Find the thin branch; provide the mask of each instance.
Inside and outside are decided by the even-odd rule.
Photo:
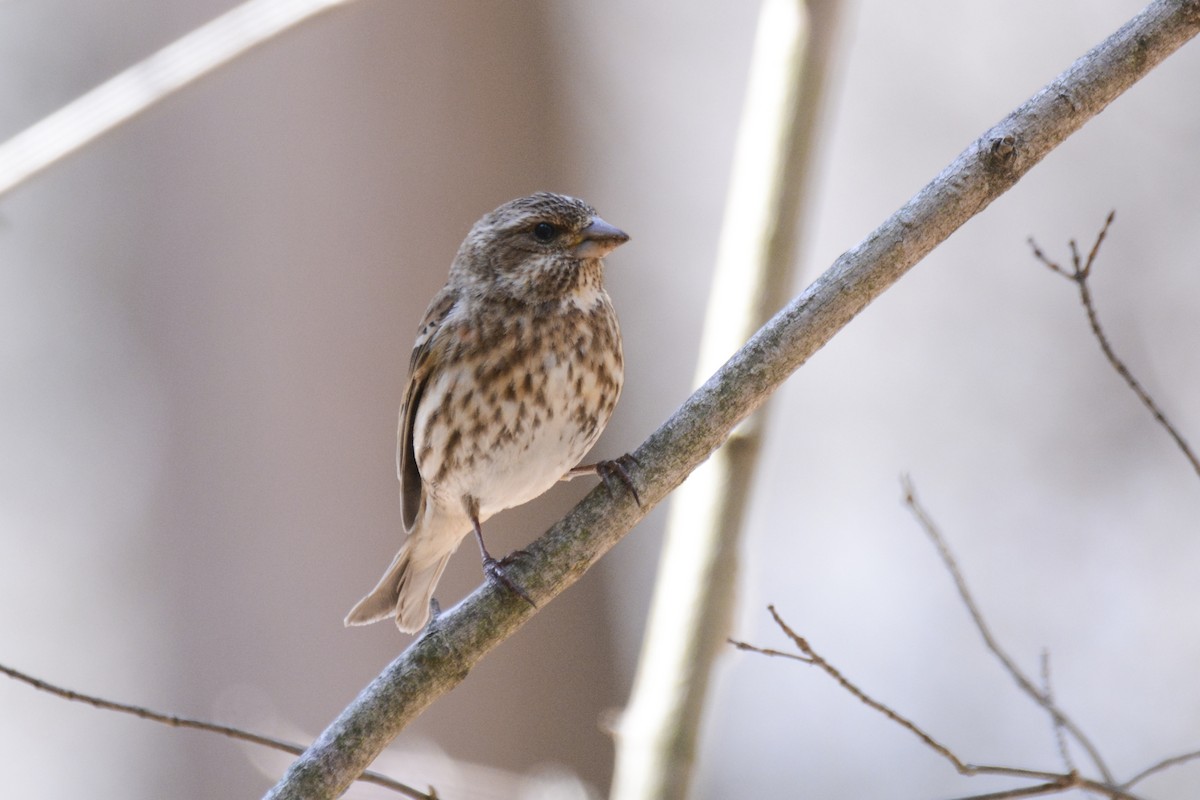
[[[1070,753],[1064,733],[1064,727],[1058,718],[1054,717],[1053,726],[1056,743],[1061,757],[1069,772],[1076,772],[1077,770]],[[1051,675],[1049,651],[1044,649],[1041,658],[1042,692],[1050,702],[1054,703]]]
[[[1032,238],[1028,240],[1035,258],[1054,272],[1074,282],[1078,288],[1081,302],[1084,308],[1092,331],[1107,360],[1158,422],[1163,427],[1192,466],[1195,472],[1200,476],[1200,461],[1185,440],[1150,395],[1132,374],[1126,365],[1115,353],[1100,323],[1088,282],[1094,262],[1115,215],[1114,210],[1107,217],[1086,260],[1082,261],[1075,239],[1068,242],[1073,264],[1070,271],[1047,257]]]
[[[300,755],[305,749],[298,745],[240,729],[198,720],[169,715],[138,706],[121,703],[95,696],[81,693],[47,682],[0,663],[0,673],[37,689],[67,700],[85,703],[99,709],[128,714],[147,720],[178,728],[185,728],[209,732],[296,755]],[[365,771],[357,780],[386,788],[419,800],[437,800],[436,790],[426,793],[375,772]]]
[[[1122,784],[1120,788],[1130,788],[1146,778],[1168,768],[1200,759],[1200,749],[1164,759],[1143,770]]]
[[[917,500],[914,487],[906,475],[902,480],[905,495],[904,500],[918,522],[935,546],[943,563],[952,576],[959,594],[986,646],[1001,663],[1019,687],[1049,713],[1056,726],[1061,726],[1083,747],[1107,784],[1115,783],[1112,775],[1097,748],[1080,728],[1054,703],[1052,698],[1038,689],[1003,649],[993,635],[972,595],[964,577],[944,538],[926,511]]]
[[[811,663],[825,672],[847,691],[869,707],[877,711],[917,736],[929,747],[950,761],[960,773],[970,773],[977,769],[959,759],[949,748],[940,743],[910,720],[868,695],[831,664],[813,650],[806,640],[789,627],[777,611],[773,604],[767,607],[777,625]]]
[[[998,798],[1021,797],[1061,792],[1073,789],[1079,789],[1086,792],[1107,797],[1111,800],[1142,800],[1144,799],[1127,791],[1122,787],[1105,782],[1086,778],[1075,772],[1059,775],[1057,780],[1036,786],[960,798],[959,800],[994,800]]]
[[[773,649],[760,647],[740,640],[729,638],[727,640],[728,644],[733,645],[736,649],[770,657],[776,657],[816,665],[812,658],[806,656]]]
[[[923,189],[767,323],[633,453],[640,467],[633,474],[642,502],[639,507],[626,492],[611,497],[599,486],[548,532],[525,549],[527,556],[507,568],[510,578],[524,587],[540,608],[568,588],[699,465],[802,364],[923,257],[1012,186],[1053,149],[1200,31],[1200,0],[1157,0],[974,142]],[[534,612],[523,600],[488,584],[480,587],[456,607],[442,614],[339,715],[266,796],[272,800],[333,800],[426,707],[459,684],[480,660],[528,621]]]
[[[915,735],[926,745],[951,762],[958,772],[965,775],[986,774],[1051,781],[1057,785],[1066,777],[1057,773],[991,765],[976,765],[965,762],[913,722],[880,701],[876,700],[847,678],[843,673],[815,651],[805,638],[796,633],[780,616],[774,605],[768,605],[768,609],[776,624],[801,652],[801,655],[760,647],[741,641],[730,639],[729,643],[741,650],[774,657],[781,657],[799,661],[818,667],[837,682],[843,688],[863,703]]]
[[[965,796],[955,800],[1006,800],[1010,798],[1017,798],[1028,797],[1059,793],[1072,788],[1076,788],[1080,785],[1074,781],[1067,782],[1063,781],[1053,781],[1032,786],[991,793]]]
[[[1121,786],[1115,786],[1109,781],[1096,781],[1083,776],[1073,769],[1065,773],[1060,773],[997,765],[984,765],[967,763],[912,721],[870,696],[812,648],[810,644],[784,621],[772,604],[767,607],[776,624],[801,652],[799,656],[730,639],[729,642],[739,649],[769,656],[789,658],[818,667],[847,691],[869,707],[879,712],[916,736],[926,745],[949,761],[960,774],[968,776],[989,775],[1043,781],[1038,785],[961,798],[958,800],[997,800],[1001,798],[1036,796],[1061,792],[1076,788],[1118,800],[1141,800]]]
[[[196,29],[115,76],[6,141],[0,144],[0,198],[22,183],[194,81],[288,29],[347,0],[249,0]]]

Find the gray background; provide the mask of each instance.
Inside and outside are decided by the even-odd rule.
[[[501,201],[544,187],[583,196],[634,238],[609,260],[609,285],[626,333],[627,389],[598,455],[630,451],[688,394],[757,10],[752,2],[359,2],[315,20],[186,90],[0,201],[0,661],[83,691],[307,741],[408,641],[387,625],[345,631],[340,619],[389,561],[401,533],[393,464],[395,415],[415,326],[468,226]],[[1069,236],[1089,242],[1111,207],[1119,214],[1092,284],[1113,342],[1185,433],[1200,441],[1200,275],[1195,254],[1200,242],[1200,46],[1193,43],[1106,111],[852,323],[779,393],[745,547],[737,636],[782,647],[763,610],[768,601],[853,679],[974,761],[1060,769],[1049,725],[984,651],[927,543],[899,503],[898,474],[908,472],[952,543],[998,635],[1028,670],[1050,648],[1057,693],[1124,777],[1162,756],[1200,746],[1200,542],[1198,477],[1103,361],[1070,285],[1031,261],[1026,236],[1062,257]],[[856,2],[845,11],[798,289],[918,189],[971,140],[1138,10],[1139,2]],[[658,509],[574,589],[546,609],[404,733],[377,767],[450,798],[578,797],[607,788],[613,750],[600,722],[627,700],[666,514]],[[1008,784],[964,780],[912,738],[803,666],[731,652],[723,658],[702,742],[696,797],[958,796]],[[217,738],[103,713],[0,681],[0,793],[37,798],[258,797],[290,761]],[[0,5],[0,136],[6,137],[230,6],[215,0],[11,0]],[[488,524],[495,551],[514,549],[537,535],[588,488],[579,481]],[[464,547],[438,593],[449,604],[480,582],[478,558]],[[1191,797],[1199,767],[1191,765],[1144,786],[1154,798]]]

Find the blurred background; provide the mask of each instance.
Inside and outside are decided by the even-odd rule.
[[[307,742],[410,640],[388,625],[346,630],[340,620],[388,563],[402,535],[394,470],[394,426],[414,330],[469,225],[500,202],[541,188],[581,195],[634,238],[608,260],[608,285],[624,324],[626,392],[596,454],[611,458],[638,445],[689,393],[757,12],[755,2],[579,2],[406,3],[359,0],[307,23],[187,89],[0,200],[0,662],[81,691]],[[1103,750],[1119,778],[1200,743],[1200,482],[1185,460],[1102,358],[1072,286],[1031,259],[1027,236],[1063,260],[1071,236],[1088,246],[1110,208],[1118,212],[1091,285],[1112,343],[1186,436],[1200,443],[1200,156],[1200,46],[1192,42],[1102,114],[857,318],[778,393],[745,547],[736,637],[786,648],[764,610],[768,602],[848,676],[972,761],[1062,770],[1049,724],[985,651],[933,550],[900,502],[903,472],[941,525],[999,638],[1034,675],[1043,647],[1051,652],[1056,696]],[[843,11],[796,291],[874,228],[977,136],[1140,9],[1140,0],[856,1]],[[401,735],[375,767],[447,798],[601,797],[611,777],[612,745],[601,724],[627,701],[657,562],[665,506]],[[731,650],[722,659],[703,733],[694,796],[940,798],[1013,785],[958,777],[942,759],[809,668]],[[84,707],[0,681],[0,794],[42,798],[258,797],[292,759]],[[0,138],[6,138],[232,5],[228,0],[9,0],[0,5]],[[521,547],[564,513],[589,488],[578,481],[488,523],[494,552]],[[437,595],[449,606],[482,580],[470,546],[453,560]],[[1148,780],[1147,797],[1193,797],[1200,764]],[[358,786],[349,797],[394,796]]]

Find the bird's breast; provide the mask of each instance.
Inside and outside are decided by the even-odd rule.
[[[429,494],[439,502],[459,503],[465,494],[479,501],[481,518],[528,501],[545,492],[588,452],[610,419],[623,384],[623,361],[617,320],[605,294],[587,307],[567,302],[539,313],[517,314],[477,331],[477,346],[463,349],[451,363],[431,377],[417,413],[414,437],[417,465]]]

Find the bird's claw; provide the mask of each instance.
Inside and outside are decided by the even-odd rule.
[[[612,493],[612,483],[614,479],[619,480],[632,495],[640,508],[641,504],[640,496],[629,472],[631,466],[641,466],[632,454],[625,454],[615,459],[599,461],[594,466],[595,471],[602,479],[611,496]]]
[[[498,565],[501,567],[505,567],[516,562],[517,561],[529,557],[529,553],[523,549],[518,549],[512,551],[497,561]]]
[[[485,575],[491,580],[504,586],[519,596],[536,610],[537,606],[528,593],[507,575],[501,563],[489,556],[483,559],[483,567]],[[513,553],[503,559],[506,563],[511,558]]]

